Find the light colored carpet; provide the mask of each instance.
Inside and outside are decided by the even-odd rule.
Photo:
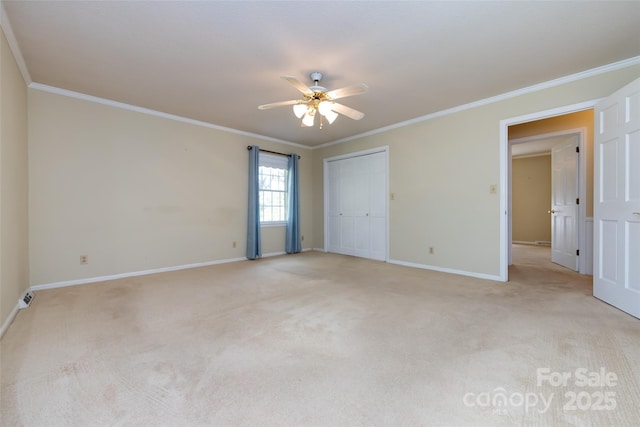
[[[314,252],[146,276],[38,292],[31,307],[20,312],[1,342],[1,425],[5,426],[175,425],[388,426],[574,425],[578,426],[637,425],[640,419],[640,322],[591,296],[591,278],[548,263],[548,247],[516,247],[510,283],[500,283],[398,266],[363,259]],[[595,375],[603,370],[618,377],[616,382],[580,387],[581,374]],[[546,367],[550,375],[571,375],[565,385],[538,384],[537,371]]]

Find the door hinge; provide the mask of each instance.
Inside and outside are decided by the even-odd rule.
[[[579,256],[579,250],[580,249],[576,250],[576,256]]]
[[[576,198],[576,204],[579,205],[579,198]]]
[[[576,146],[576,153],[579,153],[580,151],[579,146]]]

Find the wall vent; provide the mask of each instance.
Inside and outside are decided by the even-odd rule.
[[[32,301],[34,296],[33,292],[29,291],[27,291],[24,295],[19,301],[19,308],[21,309],[26,308],[30,305]]]

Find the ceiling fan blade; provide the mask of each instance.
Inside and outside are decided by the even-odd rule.
[[[333,111],[344,115],[354,120],[359,120],[364,117],[364,113],[354,109],[338,103],[333,103],[332,108]]]
[[[368,86],[365,84],[357,84],[349,86],[327,92],[327,95],[332,99],[337,99],[364,93],[368,90]]]
[[[308,96],[312,96],[314,92],[308,87],[302,83],[297,79],[295,77],[289,76],[282,76],[281,78],[285,79],[297,89],[305,95]]]
[[[299,100],[291,100],[287,101],[284,101],[266,104],[258,106],[258,109],[263,110],[281,106],[283,106],[292,105],[297,104],[302,102]]]

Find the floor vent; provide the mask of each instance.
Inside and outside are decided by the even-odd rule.
[[[21,309],[26,308],[30,305],[32,301],[34,296],[33,292],[29,291],[24,294],[24,296],[20,299],[19,304],[19,308]]]

